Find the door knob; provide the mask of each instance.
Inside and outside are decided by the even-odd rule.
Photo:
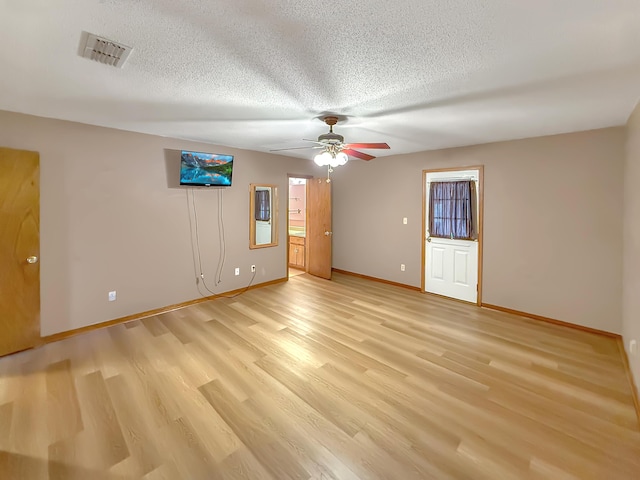
[[[332,235],[332,232],[328,231],[325,231],[324,234],[325,236],[329,236]]]
[[[28,256],[26,260],[28,264],[33,264],[37,263],[38,259],[38,257],[36,256]]]
[[[426,238],[427,242],[431,242],[431,236],[429,236],[428,238],[427,236],[427,240]]]

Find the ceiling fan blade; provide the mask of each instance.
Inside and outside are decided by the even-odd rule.
[[[274,152],[290,150],[307,149],[314,149],[321,148],[323,147],[313,146],[304,146],[302,147],[294,147],[290,148],[274,149],[268,151],[273,152]]]
[[[305,141],[306,141],[318,144],[319,145],[325,146],[325,143],[320,142],[316,140],[304,139],[302,140]]]
[[[342,150],[342,152],[346,153],[347,155],[367,161],[376,158],[376,157],[359,151],[350,149],[351,148],[347,148]]]
[[[349,148],[372,149],[390,149],[389,145],[386,143],[350,143],[345,145],[345,147]]]

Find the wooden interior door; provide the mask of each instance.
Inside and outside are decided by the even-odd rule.
[[[0,148],[0,356],[30,348],[38,343],[40,336],[39,230],[39,153]]]
[[[308,273],[322,278],[331,279],[332,255],[331,199],[331,183],[325,178],[314,178],[309,180],[308,187],[307,209],[308,213],[307,238],[306,242]]]

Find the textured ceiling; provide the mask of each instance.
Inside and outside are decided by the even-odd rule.
[[[335,129],[350,142],[388,142],[392,150],[368,153],[387,155],[620,125],[624,124],[640,96],[640,0],[408,0],[392,2],[385,0],[232,0],[0,0],[0,109],[262,151],[305,145],[302,138],[315,138],[328,129],[319,119],[324,113],[336,113],[344,119]],[[85,60],[78,55],[81,32],[88,31],[135,48],[122,70]],[[309,158],[311,151],[295,150],[286,154]]]

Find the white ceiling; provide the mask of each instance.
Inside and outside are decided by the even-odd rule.
[[[640,0],[631,0],[333,0],[0,0],[0,109],[262,151],[306,145],[302,138],[315,138],[328,129],[318,118],[332,112],[346,119],[335,128],[350,142],[385,142],[392,146],[390,151],[367,151],[377,156],[623,125],[640,97]],[[123,69],[108,67],[78,56],[81,32],[94,33],[135,48]],[[310,158],[311,150],[293,150],[288,155]]]

